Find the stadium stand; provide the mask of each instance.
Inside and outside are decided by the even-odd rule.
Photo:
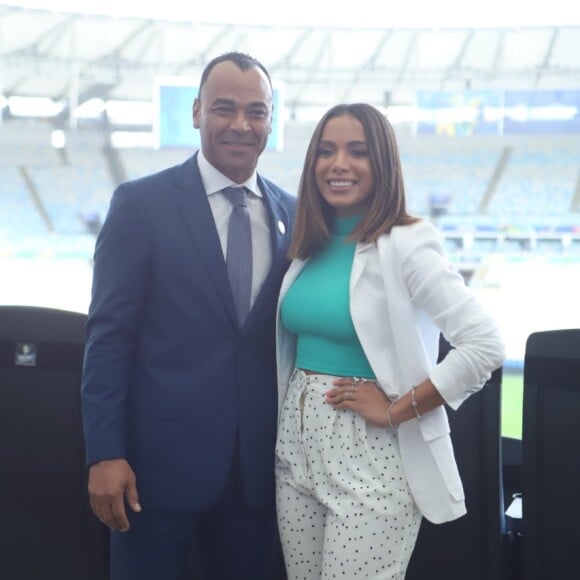
[[[490,204],[488,210],[491,215],[518,218],[519,223],[523,222],[522,215],[527,223],[533,217],[532,225],[545,228],[547,216],[555,218],[551,223],[564,226],[569,220],[568,215],[572,207],[572,203],[578,180],[580,153],[580,141],[576,138],[560,138],[557,143],[534,136],[522,142],[515,148]]]
[[[494,254],[515,255],[578,256],[580,245],[580,218],[575,205],[580,187],[580,136],[554,135],[536,140],[487,136],[453,138],[433,136],[414,136],[402,131],[399,137],[410,212],[437,222],[445,237],[447,249],[468,278]],[[16,126],[11,126],[5,137],[0,134],[0,148],[9,151],[5,140],[19,134],[7,157],[0,160],[3,195],[0,201],[0,223],[5,244],[2,253],[21,253],[23,245],[41,247],[44,254],[58,252],[68,243],[71,248],[88,248],[82,237],[96,232],[106,213],[111,194],[117,184],[183,162],[195,149],[112,148],[103,146],[103,136],[99,130],[85,130],[71,135],[65,149],[56,153],[50,143],[48,131],[30,134],[24,139]],[[265,151],[259,164],[263,173],[292,192],[297,189],[308,139],[313,127],[312,123],[287,123],[284,152]]]
[[[164,169],[182,162],[193,152],[193,147],[191,150],[179,149],[166,149],[158,150],[151,148],[135,148],[131,149],[124,149],[119,152],[120,163],[122,167],[127,180],[135,179]]]
[[[501,153],[500,140],[489,140],[461,138],[456,142],[453,138],[427,137],[401,140],[401,154],[407,190],[410,202],[410,212],[428,216],[430,207],[429,202],[431,196],[435,194],[450,196],[446,214],[458,216],[473,216],[477,214],[480,203]]]
[[[38,193],[54,231],[65,234],[82,234],[86,229],[81,216],[88,212],[94,212],[104,217],[113,186],[111,179],[104,165],[91,167],[67,165],[57,167],[34,167],[29,170],[32,188]]]
[[[28,187],[20,169],[16,166],[5,166],[0,168],[0,181],[1,185],[0,206],[0,236],[6,239],[20,240],[24,237],[42,235],[47,232],[47,226],[42,217],[29,192]]]

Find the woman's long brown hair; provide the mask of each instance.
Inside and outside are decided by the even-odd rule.
[[[412,216],[406,211],[405,191],[398,145],[392,126],[383,114],[373,106],[363,103],[335,105],[325,114],[316,126],[308,147],[299,187],[296,220],[289,254],[290,258],[306,258],[321,250],[328,241],[334,218],[334,210],[322,197],[316,183],[315,174],[319,146],[323,132],[329,120],[345,115],[352,116],[362,124],[368,145],[373,177],[374,190],[371,194],[371,202],[367,212],[353,232],[351,238],[357,241],[374,242],[382,235],[390,232],[394,225],[407,225],[417,222],[418,218]]]

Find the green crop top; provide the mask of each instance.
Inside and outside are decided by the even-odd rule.
[[[349,218],[340,218],[336,220],[334,230],[327,245],[323,251],[310,259],[283,299],[281,307],[281,320],[286,329],[297,336],[297,355],[295,367],[338,376],[351,376],[375,379],[374,374],[357,337],[350,313],[349,302],[349,284],[355,248],[355,242],[346,239],[359,221],[360,215]]]

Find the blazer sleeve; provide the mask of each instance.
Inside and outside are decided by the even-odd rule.
[[[82,411],[88,463],[126,456],[126,407],[132,363],[132,357],[135,350],[140,318],[144,308],[149,268],[149,239],[145,211],[136,187],[130,184],[123,184],[114,192],[108,214],[97,240],[94,258],[92,297],[87,322],[85,355],[81,391]]]
[[[397,251],[401,258],[401,268],[404,281],[415,309],[424,311],[454,348],[443,360],[431,369],[429,377],[449,406],[455,410],[471,394],[482,387],[495,369],[503,363],[505,356],[504,346],[497,323],[477,299],[462,277],[444,255],[441,236],[436,228],[428,222],[420,222],[412,226],[398,228]]]

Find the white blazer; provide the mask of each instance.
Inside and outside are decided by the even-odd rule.
[[[431,223],[422,221],[409,226],[399,226],[373,244],[357,243],[350,279],[350,310],[355,330],[379,385],[391,399],[401,396],[417,384],[429,377],[449,406],[455,410],[471,394],[480,390],[495,369],[501,366],[505,357],[504,347],[497,324],[476,299],[461,276],[445,258],[440,234]],[[458,518],[466,512],[463,489],[453,452],[446,409],[442,406],[423,415],[420,421],[415,419],[402,423],[398,428],[401,457],[411,492],[421,513],[434,524]],[[280,411],[296,358],[296,339],[280,322],[280,304],[288,289],[306,264],[306,260],[295,259],[291,264],[282,284],[278,306],[277,329],[278,399]],[[454,347],[442,362],[437,364],[440,331]]]

